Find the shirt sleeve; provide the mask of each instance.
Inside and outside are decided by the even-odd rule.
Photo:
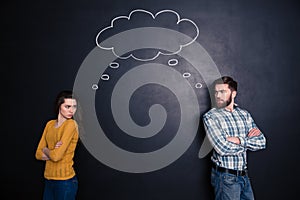
[[[247,137],[244,140],[244,146],[248,149],[252,151],[256,151],[261,149],[265,149],[266,147],[266,139],[263,133],[261,131],[260,135],[252,137],[245,136]],[[247,123],[249,128],[249,131],[254,128],[257,128],[257,126],[254,121],[251,115],[248,113],[247,119]]]
[[[62,159],[74,136],[74,134],[78,134],[78,131],[76,122],[73,120],[68,120],[67,123],[62,131],[64,132],[60,141],[62,141],[62,145],[58,148],[53,148],[55,149],[50,150],[49,156],[52,161],[56,162],[61,160]]]
[[[226,140],[226,133],[221,127],[218,121],[211,116],[212,115],[207,115],[207,114],[203,116],[203,120],[206,133],[210,141],[216,152],[222,156],[231,155],[237,155],[245,151],[245,149],[243,146],[235,144]]]

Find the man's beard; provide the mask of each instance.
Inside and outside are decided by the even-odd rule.
[[[232,94],[231,92],[229,99],[228,99],[222,103],[219,103],[215,102],[217,108],[224,108],[231,104],[232,100]]]

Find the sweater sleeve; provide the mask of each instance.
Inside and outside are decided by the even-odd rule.
[[[42,160],[43,152],[44,151],[42,151],[44,147],[47,147],[46,137],[48,126],[49,126],[49,122],[48,122],[45,127],[41,138],[39,142],[38,146],[36,150],[35,156],[37,160]]]
[[[68,123],[63,127],[63,133],[61,138],[60,141],[62,141],[62,145],[58,148],[50,149],[50,151],[49,155],[51,160],[55,162],[59,161],[62,159],[74,136],[74,134],[78,134],[78,131],[76,121],[75,121],[71,119],[69,120],[68,120],[64,123]]]

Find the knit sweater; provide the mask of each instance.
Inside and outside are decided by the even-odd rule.
[[[46,161],[44,173],[44,177],[49,180],[66,180],[73,177],[75,175],[75,171],[73,167],[74,162],[73,161],[76,146],[79,138],[78,133],[78,127],[76,121],[72,119],[67,119],[69,120],[64,121],[62,125],[56,128],[55,125],[57,120],[51,120],[47,123],[45,127],[35,155],[37,160],[42,160],[43,151],[42,151],[44,147],[48,147],[50,151],[50,159]],[[60,141],[62,142],[61,147],[55,148],[56,143]]]

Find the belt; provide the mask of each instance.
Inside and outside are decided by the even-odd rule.
[[[229,169],[217,166],[218,165],[213,164],[213,168],[217,171],[225,173],[229,173],[237,176],[248,176],[248,171],[246,170],[237,170]]]

